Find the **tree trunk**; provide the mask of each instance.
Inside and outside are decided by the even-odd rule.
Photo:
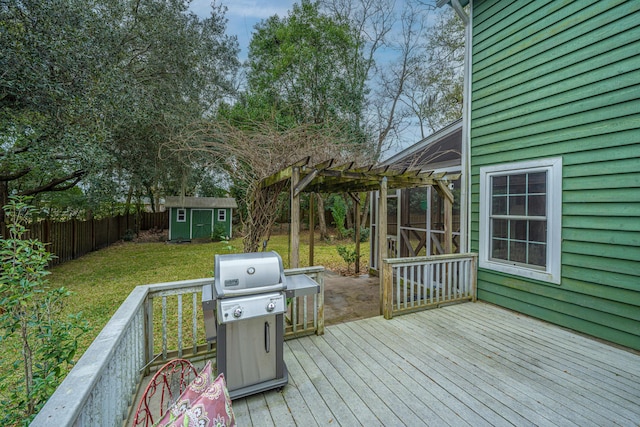
[[[371,226],[371,222],[367,221],[369,213],[370,204],[369,201],[370,193],[366,191],[364,200],[361,204],[361,218],[360,222],[361,226],[366,226],[364,225],[369,224],[369,228]]]
[[[130,210],[132,197],[133,193],[133,185],[130,185],[125,203],[125,214],[129,214]]]
[[[0,224],[5,224],[5,212],[3,208],[8,204],[9,198],[8,181],[0,181]],[[0,230],[1,232],[5,230]]]
[[[317,200],[318,224],[320,235],[320,240],[326,240],[328,237],[326,222],[325,215],[324,202],[323,198],[321,194],[317,194]]]

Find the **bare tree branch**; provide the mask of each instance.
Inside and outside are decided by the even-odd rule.
[[[305,157],[310,157],[310,163],[315,164],[332,158],[339,162],[354,161],[362,164],[366,154],[351,141],[345,139],[346,132],[342,129],[325,126],[319,127],[311,125],[285,130],[277,130],[274,125],[263,123],[254,123],[250,129],[240,129],[224,122],[214,122],[194,123],[188,130],[177,136],[167,144],[167,148],[181,154],[186,162],[196,162],[226,172],[235,185],[246,190],[245,199],[237,201],[247,207],[247,216],[243,219],[244,248],[245,252],[254,252],[258,250],[260,242],[270,235],[270,230],[277,217],[279,209],[279,196],[287,184],[286,181],[276,186],[266,189],[260,187],[261,180],[287,167]]]

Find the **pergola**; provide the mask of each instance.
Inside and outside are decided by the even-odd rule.
[[[312,165],[308,156],[262,180],[260,188],[265,189],[284,181],[289,181],[291,204],[291,216],[290,237],[291,251],[290,268],[299,268],[300,197],[301,193],[349,193],[355,202],[356,218],[355,230],[357,259],[360,260],[360,202],[357,192],[380,191],[378,210],[379,214],[378,235],[370,238],[378,238],[379,256],[379,266],[388,255],[386,241],[387,227],[387,190],[432,186],[444,198],[444,230],[445,234],[443,248],[446,254],[452,252],[452,211],[454,196],[447,185],[460,177],[455,173],[422,171],[416,168],[397,169],[391,165],[383,166],[372,165],[360,168],[352,163],[335,165],[333,159]],[[310,216],[309,220],[310,230],[314,230],[313,213],[313,197],[310,197]],[[310,236],[310,265],[313,265],[314,232]]]

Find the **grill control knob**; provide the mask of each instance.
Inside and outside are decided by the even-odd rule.
[[[242,308],[238,307],[233,311],[233,315],[236,319],[237,318],[241,317],[243,312]]]
[[[276,304],[273,302],[269,302],[266,308],[267,312],[271,312],[275,310]]]

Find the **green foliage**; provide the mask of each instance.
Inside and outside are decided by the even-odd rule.
[[[19,351],[3,354],[7,359],[3,363],[11,363],[13,370],[4,365],[0,371],[0,381],[3,385],[1,403],[3,408],[2,425],[26,425],[53,392],[73,363],[78,344],[78,338],[87,331],[87,326],[78,314],[65,319],[61,315],[68,292],[64,287],[53,289],[49,288],[46,276],[50,273],[45,269],[52,257],[41,241],[24,239],[27,232],[26,225],[34,208],[19,198],[11,198],[10,203],[4,207],[8,219],[9,239],[0,239],[0,305],[2,309],[0,317],[0,345],[14,347]]]
[[[357,124],[364,107],[365,88],[355,81],[351,72],[353,68],[363,67],[365,60],[358,48],[357,32],[346,23],[334,16],[321,12],[319,3],[303,0],[294,6],[286,17],[273,16],[257,25],[249,47],[249,52],[247,76],[249,91],[238,107],[247,112],[250,119],[260,121],[275,120],[284,127],[303,124],[341,123],[352,141],[362,142],[363,129]]]
[[[331,198],[332,202],[329,208],[330,208],[338,234],[338,238],[344,238],[348,236],[347,228],[346,230],[345,225],[345,221],[347,213],[347,206],[343,198],[336,195]]]
[[[127,229],[124,234],[123,239],[125,241],[131,241],[134,239],[135,235],[135,234],[134,230],[130,229]]]
[[[347,273],[349,273],[351,265],[357,261],[357,253],[355,248],[351,248],[344,245],[338,245],[336,248],[338,253],[347,264]]]
[[[211,240],[215,242],[223,241],[224,240],[228,240],[229,238],[225,224],[220,223],[216,223],[214,227],[214,229],[211,236]]]
[[[360,232],[360,243],[365,242],[368,240],[370,233],[370,229],[366,227],[362,226],[361,225]],[[355,237],[356,239],[354,228],[346,230],[347,234],[347,236],[351,238],[355,241]]]
[[[29,195],[70,189],[81,181],[85,200],[74,200],[73,208],[92,209],[131,194],[135,196],[157,196],[161,192],[177,194],[196,165],[181,162],[182,157],[167,147],[171,137],[186,125],[212,113],[221,99],[234,92],[233,79],[239,65],[237,41],[225,34],[225,8],[214,5],[208,18],[202,19],[188,11],[188,2],[156,0],[140,2],[125,0],[102,1],[94,0],[13,0],[0,4],[0,70],[0,144],[2,151],[0,158],[0,204],[6,204],[8,193]],[[55,210],[64,205],[51,199],[51,209]]]

